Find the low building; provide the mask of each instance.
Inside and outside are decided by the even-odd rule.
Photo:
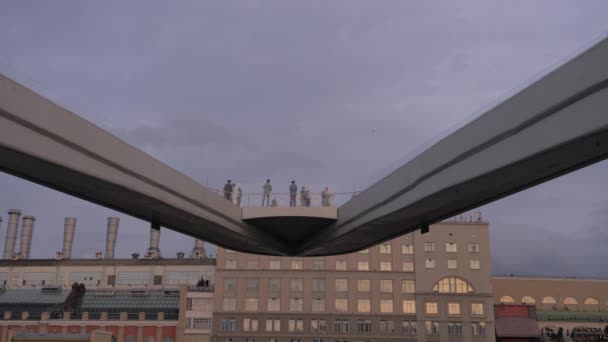
[[[534,342],[539,340],[541,336],[540,330],[537,323],[535,307],[530,305],[502,304],[494,305],[496,342]]]

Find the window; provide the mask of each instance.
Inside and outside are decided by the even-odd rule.
[[[372,331],[372,327],[371,320],[358,320],[357,323],[357,332],[360,333],[371,333]]]
[[[257,260],[248,260],[247,263],[247,269],[254,270],[259,268],[259,265]]]
[[[349,321],[347,320],[336,319],[334,323],[336,333],[347,333],[348,331],[349,325]]]
[[[407,261],[402,263],[402,271],[405,272],[413,272],[414,270],[414,263],[410,261]]]
[[[567,305],[576,305],[578,304],[577,300],[571,297],[568,297],[564,299],[564,304]]]
[[[424,245],[424,251],[427,252],[435,252],[436,248],[436,246],[434,242],[425,242]]]
[[[390,262],[380,262],[380,270],[383,271],[391,271],[392,269],[392,263]]]
[[[370,300],[368,299],[359,299],[357,302],[357,312],[364,313],[369,313],[371,308],[370,305]]]
[[[253,337],[246,337],[245,340],[245,342],[255,342],[255,338]]]
[[[249,332],[250,331],[254,332],[258,331],[258,321],[257,319],[245,318],[243,320],[243,331]]]
[[[313,270],[324,270],[325,268],[325,261],[323,260],[314,260],[312,264]]]
[[[100,285],[102,277],[101,272],[71,272],[69,275],[69,283],[72,284],[76,282],[85,284],[86,285]],[[2,280],[6,281],[6,275]]]
[[[245,301],[245,311],[257,311],[258,309],[258,299],[256,298],[246,298]]]
[[[228,269],[236,269],[237,267],[237,261],[235,260],[226,260],[225,264],[225,268]]]
[[[155,337],[153,336],[145,336],[143,340],[143,342],[153,342],[155,341]]]
[[[326,332],[326,320],[314,319],[312,319],[311,322],[311,332],[316,333],[322,333]]]
[[[291,298],[289,304],[289,311],[296,312],[301,312],[303,309],[303,299],[299,298]]]
[[[290,291],[295,292],[299,292],[303,291],[303,279],[290,279]]]
[[[383,292],[389,292],[389,293],[393,291],[393,286],[392,288],[393,281],[391,280],[380,280],[380,291]]]
[[[435,260],[433,259],[426,259],[425,262],[425,268],[430,269],[434,269],[435,267]]]
[[[365,261],[359,261],[357,265],[357,269],[360,271],[369,271],[369,263]]]
[[[448,277],[440,280],[433,288],[433,292],[446,293],[469,293],[473,291],[472,287],[464,280],[459,278],[453,277]]]
[[[221,320],[221,330],[224,331],[235,331],[236,327],[236,323],[235,319],[225,319]]]
[[[448,325],[448,334],[451,335],[462,335],[462,323],[458,322],[449,322]]]
[[[270,291],[279,291],[281,288],[281,279],[275,278],[270,278],[268,282]]]
[[[247,286],[247,290],[252,290],[257,291],[259,286],[259,280],[256,278],[248,278],[246,281]]]
[[[172,336],[163,336],[162,338],[162,342],[174,342],[174,337]]]
[[[335,279],[335,290],[336,292],[340,292],[347,291],[348,289],[348,284],[347,279]]]
[[[165,274],[165,285],[196,285],[201,278],[203,274],[199,271],[167,271]]]
[[[150,272],[118,272],[117,285],[140,285],[145,286],[149,284],[150,276]],[[39,285],[30,282],[25,278],[29,276],[27,272],[23,274],[24,278],[25,285]],[[36,274],[35,272],[31,274]]]
[[[236,291],[236,286],[237,282],[235,278],[225,278],[224,281],[224,291],[227,292],[231,292]]]
[[[417,333],[417,322],[415,321],[403,321],[402,325],[402,329],[404,334],[412,335],[416,335]]]
[[[394,332],[394,321],[390,320],[389,321],[383,320],[381,320],[379,325],[379,329],[381,333],[390,333]]]
[[[303,268],[303,261],[301,260],[292,260],[291,263],[291,269],[294,270],[302,270]]]
[[[325,290],[325,279],[312,279],[312,291],[319,292],[324,292]]]
[[[472,322],[472,334],[475,335],[486,335],[486,331],[485,322]]]
[[[280,332],[280,329],[281,323],[280,319],[266,319],[266,331],[269,332]]]
[[[186,328],[197,329],[211,329],[212,327],[212,319],[210,318],[187,318],[186,324]]]
[[[369,249],[365,249],[358,252],[360,254],[367,254],[369,253]]]
[[[479,270],[480,268],[480,260],[476,259],[471,259],[470,262],[470,268],[475,270]]]
[[[503,303],[513,303],[514,301],[514,299],[510,296],[503,296],[500,298],[500,302]]]
[[[270,260],[269,263],[269,269],[274,270],[280,270],[281,268],[281,261],[279,260]]]
[[[551,296],[547,296],[542,299],[542,303],[545,304],[555,304],[557,303],[555,299],[552,297]]]
[[[427,302],[425,305],[425,313],[428,315],[437,315],[438,313],[438,303],[434,302]]]
[[[469,250],[468,248],[469,253],[479,253],[480,251],[480,247],[479,243],[470,243],[469,246]]]
[[[213,300],[210,298],[204,298],[198,297],[196,298],[188,298],[187,301],[187,310],[202,311],[209,311],[209,312],[213,311]]]
[[[596,299],[591,297],[584,299],[584,304],[587,305],[599,305],[599,301]]]
[[[380,254],[391,254],[391,244],[381,244],[380,247]]]
[[[448,314],[451,315],[460,315],[461,313],[461,308],[460,303],[448,303]]]
[[[408,314],[415,314],[416,312],[416,305],[415,300],[403,300],[403,313]]]
[[[426,331],[428,335],[434,335],[439,334],[439,322],[433,321],[426,321]]]
[[[136,342],[136,336],[132,335],[126,335],[125,338],[125,342]]]
[[[369,292],[370,290],[370,280],[368,279],[359,279],[357,284],[359,285],[357,287],[359,292]]]
[[[472,315],[483,315],[484,313],[484,308],[483,303],[472,303],[471,306],[471,311]]]
[[[236,309],[236,299],[234,298],[224,298],[223,301],[223,310],[226,311],[235,311]]]
[[[391,299],[387,299],[389,300],[380,300],[380,312],[383,313],[392,313],[393,311],[393,300]]]
[[[312,311],[315,312],[325,312],[325,299],[319,298],[312,300]]]
[[[522,303],[527,304],[533,304],[535,303],[535,299],[530,296],[524,296],[522,299]]]
[[[457,260],[451,259],[449,259],[448,262],[447,267],[448,265],[448,269],[456,269],[457,267]]]
[[[413,245],[402,245],[402,254],[409,255],[410,255],[414,254],[414,250]]]
[[[457,251],[457,245],[454,243],[446,243],[446,252],[451,253],[456,253]]]
[[[335,299],[335,311],[338,312],[347,312],[348,310],[348,303],[347,299]]]
[[[299,319],[289,319],[288,322],[288,331],[291,332],[303,332],[303,320]]]
[[[275,311],[280,311],[280,299],[278,298],[268,298],[268,311],[277,312]]]
[[[336,270],[347,270],[347,264],[346,260],[340,260],[336,261]]]
[[[413,280],[402,280],[402,292],[405,293],[415,293],[415,281]]]

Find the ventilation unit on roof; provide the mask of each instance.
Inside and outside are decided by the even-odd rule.
[[[115,292],[113,289],[99,289],[95,291],[95,296],[113,296]]]
[[[41,288],[41,292],[44,294],[54,294],[59,293],[62,291],[62,287],[58,286],[46,286]]]
[[[133,296],[146,296],[148,293],[148,291],[146,290],[130,290],[130,295]]]

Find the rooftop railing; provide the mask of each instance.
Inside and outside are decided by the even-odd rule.
[[[240,207],[338,207],[345,203],[349,200],[356,196],[359,192],[344,192],[334,193],[330,191],[316,192],[311,192],[307,191],[303,192],[300,190],[295,194],[285,192],[255,193],[244,193],[240,194],[236,191],[230,192],[225,192],[221,190],[213,190],[220,196]]]

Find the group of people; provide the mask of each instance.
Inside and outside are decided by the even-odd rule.
[[[241,187],[228,180],[223,189],[224,196],[227,200],[235,202],[236,206],[241,206],[241,200],[243,193]],[[263,192],[262,195],[262,206],[269,206],[274,207],[278,206],[276,198],[270,200],[273,188],[269,178],[262,187]],[[310,207],[311,203],[311,196],[310,192],[306,187],[302,186],[300,189],[300,206],[306,207]],[[329,190],[326,186],[321,193],[321,205],[324,207],[330,207],[334,195]],[[298,193],[298,187],[293,180],[289,186],[290,207],[295,207]]]

